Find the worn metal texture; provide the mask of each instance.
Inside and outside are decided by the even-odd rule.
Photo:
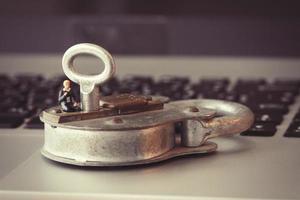
[[[195,153],[204,152],[197,149],[205,144],[209,138],[226,135],[239,133],[249,128],[253,122],[253,114],[247,107],[240,104],[218,100],[188,100],[171,102],[166,104],[163,110],[143,112],[134,114],[109,117],[62,123],[50,123],[41,116],[41,118],[45,123],[45,144],[42,152],[47,157],[57,161],[82,165],[105,166],[117,166],[135,163],[142,163],[147,160],[159,157],[167,159],[170,156],[162,156],[167,152],[172,151],[174,155],[175,142],[175,132],[174,128],[176,122],[183,122],[183,130],[181,134],[181,143],[182,147],[196,148]],[[178,151],[178,155],[182,155],[183,152]]]
[[[229,135],[237,134],[242,132],[248,129],[253,124],[254,120],[254,115],[252,111],[247,107],[243,105],[233,102],[220,100],[206,99],[202,99],[200,100],[187,100],[171,102],[170,104],[177,107],[177,108],[189,106],[200,107],[211,109],[216,111],[216,116],[212,118],[208,119],[196,120],[192,120],[192,122],[185,122],[183,131],[182,136],[184,139],[183,144],[187,146],[193,146],[204,143],[207,140],[214,137]],[[196,136],[200,136],[200,140],[191,139]],[[201,125],[197,126],[197,120]]]
[[[43,152],[47,152],[47,155],[51,155],[62,158],[74,160],[75,163],[99,162],[99,165],[106,163],[106,165],[118,165],[121,163],[133,162],[152,158],[163,154],[173,148],[175,144],[175,133],[173,123],[159,125],[154,127],[135,130],[119,130],[103,131],[101,130],[87,131],[83,129],[73,129],[58,127],[54,127],[45,123],[45,141],[43,149]]]
[[[48,123],[56,125],[58,123],[62,123],[78,121],[86,120],[91,119],[97,119],[105,117],[121,115],[137,113],[149,111],[154,110],[158,110],[163,109],[164,103],[166,102],[166,98],[159,96],[148,96],[153,100],[148,100],[146,105],[136,105],[133,103],[130,105],[123,106],[115,105],[109,106],[101,105],[102,98],[100,101],[100,109],[96,111],[92,111],[86,112],[87,111],[69,112],[63,112],[59,106],[50,108],[43,111],[41,114],[42,119]]]
[[[188,147],[195,147],[199,146],[203,143],[204,143],[206,139],[206,135],[209,134],[209,130],[204,128],[198,119],[189,119],[191,120],[186,120],[182,122],[181,142],[182,145]]]
[[[165,104],[163,109],[159,110],[136,113],[128,115],[121,115],[117,116],[122,119],[123,123],[116,124],[112,121],[114,121],[115,116],[96,118],[87,120],[79,121],[75,121],[63,123],[55,123],[46,119],[41,114],[41,120],[46,123],[50,124],[54,126],[68,128],[72,129],[97,130],[124,130],[141,129],[151,127],[168,123],[177,122],[187,119],[191,119],[195,118],[200,119],[208,119],[213,117],[217,113],[213,110],[199,107],[199,112],[188,112],[188,105],[185,107],[177,107],[171,104]]]
[[[170,159],[175,157],[179,157],[187,155],[198,154],[206,154],[215,152],[217,149],[217,144],[216,144],[212,142],[206,142],[202,145],[194,148],[186,147],[180,145],[180,138],[176,138],[178,139],[175,146],[169,151],[165,152],[165,153],[158,156],[147,159],[138,160],[130,162],[119,162],[117,163],[111,162],[95,161],[89,160],[82,162],[82,161],[69,158],[65,157],[60,157],[56,155],[52,154],[48,152],[44,149],[42,149],[42,153],[46,158],[59,162],[67,164],[75,165],[80,166],[89,166],[110,167],[119,167],[123,166],[142,165],[154,163],[159,162]]]
[[[216,112],[209,109],[199,108],[200,112],[196,113],[187,111],[188,108],[183,108],[177,109],[171,106],[166,109],[154,111],[143,112],[134,114],[92,119],[86,120],[63,123],[50,123],[41,116],[41,118],[45,123],[45,142],[42,153],[47,157],[58,161],[65,160],[73,160],[76,164],[87,165],[90,163],[100,166],[115,165],[126,165],[126,163],[131,163],[154,158],[163,154],[173,149],[175,144],[175,136],[174,123],[188,118],[207,119],[213,117]]]

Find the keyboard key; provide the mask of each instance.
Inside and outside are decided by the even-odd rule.
[[[101,85],[100,90],[100,94],[104,96],[112,95],[113,94],[117,94],[118,92],[119,84],[120,84],[118,79],[115,77],[114,77],[110,79],[106,82]]]
[[[236,83],[237,86],[241,85],[244,86],[249,86],[251,85],[256,86],[260,85],[264,85],[268,82],[266,80],[262,78],[257,78],[259,79],[238,79]]]
[[[183,89],[182,91],[182,95],[180,99],[192,99],[196,98],[197,95],[196,95],[195,91],[192,86],[191,84],[187,84]]]
[[[27,128],[34,129],[42,129],[44,128],[44,124],[41,122],[39,117],[38,116],[33,118],[28,122],[27,123],[25,127]]]
[[[273,84],[275,85],[279,85],[292,86],[296,86],[300,87],[300,80],[294,79],[276,79]]]
[[[236,93],[228,92],[222,92],[216,93],[210,92],[212,93],[206,92],[208,93],[201,93],[197,95],[198,98],[202,98],[215,99],[231,101],[237,101],[237,95]]]
[[[277,112],[272,112],[274,113],[270,112],[271,113],[265,112],[255,112],[255,121],[258,122],[271,122],[277,125],[281,123],[283,119],[283,115]]]
[[[300,124],[300,112],[298,112],[293,119],[293,122],[299,122]]]
[[[286,105],[273,103],[259,103],[255,104],[251,103],[252,104],[244,104],[250,107],[249,108],[255,112],[256,111],[268,113],[276,112],[284,115],[285,114],[289,111],[288,107]]]
[[[8,114],[2,113],[4,114],[0,114],[0,128],[15,128],[19,126],[23,123],[24,119],[23,117],[17,114],[6,113]]]
[[[152,93],[152,94],[157,95],[166,96],[170,98],[172,100],[179,100],[185,98],[185,99],[194,96],[194,91],[190,89],[189,80],[183,77],[176,77],[168,76],[164,76],[156,82],[153,88]]]
[[[225,78],[202,78],[201,80],[200,78],[200,83],[206,85],[228,85],[230,83],[229,79]]]
[[[267,123],[255,122],[253,126],[248,130],[240,134],[243,136],[260,136],[264,137],[273,136],[275,133],[277,129],[276,128],[276,124],[274,123]]]
[[[296,137],[300,138],[300,122],[295,122],[291,124],[286,132],[284,136],[287,137]]]
[[[119,92],[122,93],[139,92],[141,91],[141,88],[143,83],[143,79],[141,78],[140,78],[133,76],[129,76],[131,77],[127,77],[122,80],[120,85],[119,88]]]
[[[198,84],[196,84],[193,86],[197,94],[203,94],[208,95],[212,93],[217,94],[215,93],[225,92],[229,83],[229,80],[227,79],[201,79]]]
[[[185,85],[189,83],[190,81],[188,77],[171,76],[169,76],[171,75],[164,75],[160,77],[158,81],[158,82],[162,83],[171,84],[176,84]]]
[[[222,100],[233,101],[237,101],[238,97],[238,95],[236,93],[232,92],[222,92],[217,94],[213,97],[216,99]],[[209,98],[211,98],[210,96]]]
[[[285,91],[281,92],[271,92],[266,91],[262,92],[256,93],[259,98],[263,100],[260,102],[271,103],[275,103],[284,104],[288,105],[294,102],[295,96],[292,92]]]
[[[299,93],[299,89],[298,86],[292,85],[282,85],[266,84],[268,85],[263,85],[258,87],[258,90],[264,92],[290,92],[296,95],[297,94]]]
[[[238,101],[241,103],[246,104],[250,104],[251,102],[266,103],[266,104],[269,103],[281,104],[288,105],[292,104],[294,102],[295,96],[293,93],[289,92],[269,92],[253,91],[252,93],[246,92],[239,93],[238,97]]]
[[[259,86],[261,85],[265,85],[266,84],[266,80],[264,79],[238,79],[233,88],[233,92],[234,91],[238,93],[252,93],[257,91]]]

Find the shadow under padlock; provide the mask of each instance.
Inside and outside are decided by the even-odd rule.
[[[42,154],[52,160],[64,163],[83,166],[125,166],[145,164],[157,162],[171,158],[191,154],[202,154],[216,151],[218,146],[208,139],[220,136],[236,134],[244,131],[252,125],[254,117],[252,112],[246,107],[237,103],[219,100],[210,100],[206,99],[196,100],[186,100],[170,102],[167,97],[124,94],[101,97],[99,87],[113,76],[116,68],[112,57],[105,49],[93,44],[84,43],[75,45],[65,52],[62,63],[64,72],[69,79],[80,85],[81,111],[71,112],[63,112],[59,106],[48,109],[42,112],[40,118],[45,124],[45,140]],[[95,75],[83,75],[75,71],[73,64],[75,58],[81,54],[91,54],[101,59],[105,65],[102,73]],[[182,123],[182,129],[180,135],[176,134],[175,123]]]

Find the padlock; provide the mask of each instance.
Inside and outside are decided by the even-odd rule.
[[[114,75],[116,67],[112,56],[103,48],[94,44],[82,43],[71,47],[65,53],[62,60],[63,71],[69,79],[80,85],[81,110],[73,112],[64,112],[60,106],[50,108],[45,110],[40,114],[40,118],[44,123],[44,145],[41,152],[46,158],[63,163],[82,166],[121,166],[138,165],[152,163],[190,154],[204,154],[216,151],[217,144],[208,140],[214,137],[237,134],[246,130],[253,124],[254,116],[250,109],[243,105],[229,101],[205,99],[170,101],[167,97],[159,96],[148,96],[129,94],[123,94],[107,96],[101,96],[100,91],[101,84],[108,80]],[[75,71],[73,64],[74,59],[81,54],[91,54],[102,60],[104,64],[104,71],[97,75],[84,75]],[[181,124],[180,133],[175,132],[175,126]]]

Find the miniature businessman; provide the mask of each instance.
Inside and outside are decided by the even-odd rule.
[[[73,92],[71,88],[71,82],[68,80],[64,80],[63,84],[63,88],[59,91],[59,94],[58,101],[61,107],[64,112],[72,112],[79,111],[80,109],[77,102],[75,100]]]

